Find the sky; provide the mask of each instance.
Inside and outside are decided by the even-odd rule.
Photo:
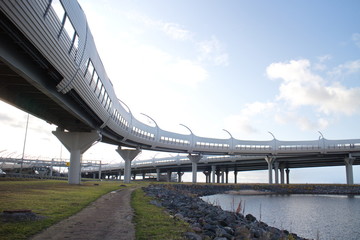
[[[188,0],[78,0],[85,13],[101,58],[119,99],[125,102],[136,117],[148,124],[153,124],[143,113],[153,118],[162,129],[188,134],[188,130],[179,124],[187,125],[195,135],[206,137],[228,138],[229,134],[224,129],[230,132],[233,137],[244,140],[271,140],[273,135],[280,140],[317,140],[321,133],[327,139],[360,139],[360,128],[358,121],[360,114],[360,1],[354,0],[341,1],[327,0],[308,1],[286,0],[261,1],[257,0],[229,0],[225,1],[205,0],[192,1]],[[8,137],[0,139],[0,154],[22,155],[27,114],[0,102],[0,129]],[[68,153],[51,133],[56,127],[30,116],[25,155],[48,157],[68,157]],[[312,168],[292,170],[291,181],[296,182],[345,182],[345,167]],[[121,160],[115,151],[116,146],[98,143],[84,154],[83,159],[99,159],[105,162],[117,163]],[[242,181],[267,182],[266,171],[243,173]],[[170,154],[145,151],[137,159],[144,159]],[[354,169],[354,181],[360,183],[360,169],[357,165]]]

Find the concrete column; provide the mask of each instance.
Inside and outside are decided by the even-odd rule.
[[[220,183],[221,172],[220,169],[217,169],[216,172],[217,179],[217,183]]]
[[[221,173],[221,183],[225,183],[225,175],[224,177],[225,173],[224,175],[224,170],[222,170]]]
[[[139,149],[122,149],[121,146],[118,146],[118,150],[117,148],[116,150],[123,159],[125,161],[124,178],[124,183],[130,183],[131,179],[131,161],[142,151]]]
[[[101,140],[101,135],[97,131],[85,132],[67,132],[61,131],[58,127],[57,130],[52,132],[60,141],[66,148],[70,153],[70,165],[68,175],[68,184],[80,184],[81,180],[81,155],[92,146],[94,142]]]
[[[269,184],[272,184],[273,183],[272,174],[273,163],[275,159],[275,157],[271,156],[266,156],[265,159],[268,164],[268,170],[269,180]]]
[[[178,178],[178,182],[181,182],[182,180],[182,175],[185,173],[183,172],[179,171],[177,172]]]
[[[211,167],[212,181],[212,183],[215,183],[215,177],[216,171],[216,167],[217,166],[213,165]]]
[[[211,172],[209,171],[203,171],[203,172],[206,177],[206,183],[210,183],[210,176]]]
[[[54,176],[53,175],[53,171],[54,159],[51,160],[50,173],[50,177]]]
[[[277,161],[274,162],[275,177],[275,183],[278,184],[279,184],[279,173],[278,175],[279,171],[279,162]]]
[[[168,170],[167,173],[167,182],[171,182],[172,171]]]
[[[280,165],[280,174],[281,184],[282,184],[286,183],[284,181],[284,165],[282,162]]]
[[[348,185],[354,184],[353,175],[353,163],[355,159],[356,158],[350,156],[344,159],[346,168],[346,172],[347,184],[350,184]]]
[[[290,184],[290,182],[289,179],[290,181],[289,175],[290,173],[290,169],[288,168],[284,171],[286,171],[286,183],[289,184]]]
[[[234,183],[237,184],[237,174],[238,174],[237,170],[234,170]]]
[[[160,169],[158,168],[156,168],[157,178],[158,183],[160,180]]]
[[[192,183],[196,183],[197,181],[197,165],[200,160],[201,160],[202,156],[203,155],[196,154],[198,155],[193,155],[189,154],[188,157],[192,163]]]
[[[120,169],[119,174],[119,178],[117,179],[121,180],[122,173]]]
[[[229,172],[227,168],[225,171],[225,181],[228,185],[228,183],[229,177],[228,179],[229,175],[228,177]]]
[[[102,163],[100,160],[99,169],[99,181],[101,178],[102,174],[101,170],[102,172]]]
[[[145,180],[146,174],[147,173],[143,172],[142,175],[143,180]]]

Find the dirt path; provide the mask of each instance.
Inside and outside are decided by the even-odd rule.
[[[52,226],[31,238],[31,240],[46,240],[50,239],[57,240],[69,239],[84,240],[109,240],[118,239],[130,240],[135,239],[135,229],[133,223],[132,224],[133,211],[130,205],[131,192],[135,189],[130,188],[126,188],[121,190],[115,191],[105,195],[100,198],[78,213]]]

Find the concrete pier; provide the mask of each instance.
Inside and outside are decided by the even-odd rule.
[[[139,149],[122,149],[120,145],[116,150],[123,159],[125,162],[124,179],[124,183],[130,183],[131,179],[131,161],[142,151]]]
[[[273,183],[272,172],[273,166],[273,162],[274,162],[276,158],[272,156],[266,156],[265,159],[268,164],[268,172],[269,180],[269,184],[272,184]]]
[[[353,165],[355,158],[353,157],[349,154],[349,157],[348,157],[344,159],[346,168],[346,174],[347,184],[349,185],[354,184],[353,175]]]
[[[189,154],[188,157],[192,163],[192,183],[196,183],[197,181],[197,165],[200,160],[201,160],[202,156],[203,155],[195,154],[196,155]]]
[[[70,153],[70,163],[68,175],[68,184],[80,184],[81,180],[81,158],[82,154],[86,151],[97,141],[101,140],[101,135],[97,131],[87,132],[66,132],[58,128],[57,130],[52,132],[60,141],[66,148]]]

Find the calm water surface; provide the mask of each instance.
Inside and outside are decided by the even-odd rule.
[[[232,211],[237,208],[240,201],[242,201],[243,210],[245,214],[251,213],[252,215],[271,226],[288,230],[306,238],[326,240],[330,239],[342,240],[340,239],[353,240],[360,240],[360,197],[329,195],[242,195],[221,194],[202,197],[203,200],[215,205],[219,205],[223,210]]]

